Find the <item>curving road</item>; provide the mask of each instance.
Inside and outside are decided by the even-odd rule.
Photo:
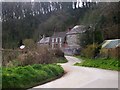
[[[66,56],[66,57],[68,61],[68,63],[62,64],[61,64],[65,71],[66,72],[67,72],[64,76],[56,80],[49,82],[45,84],[34,87],[32,88],[118,88],[118,72],[116,71],[107,70],[94,68],[83,67],[75,66],[73,65],[77,62],[80,62],[80,60],[74,57],[70,56]]]

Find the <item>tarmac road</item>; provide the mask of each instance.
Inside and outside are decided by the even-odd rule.
[[[118,88],[118,71],[114,71],[101,69],[93,68],[85,67],[75,66],[73,65],[77,62],[80,62],[80,60],[74,57],[70,56],[65,56],[68,61],[67,63],[61,64],[61,65],[64,69],[66,73],[63,77],[60,78],[53,81],[49,82],[45,84],[34,87],[32,88]]]

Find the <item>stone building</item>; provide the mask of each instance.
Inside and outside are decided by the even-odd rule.
[[[67,47],[65,51],[65,52],[70,54],[74,54],[77,53],[75,54],[79,53],[79,49],[81,48],[80,43],[80,37],[81,37],[84,32],[85,34],[86,28],[85,30],[85,26],[81,25],[78,25],[74,26],[71,30],[66,33],[67,37],[66,38],[67,43]]]
[[[43,37],[38,43],[41,45],[47,45],[53,49],[58,48],[59,48],[64,51],[65,54],[74,55],[72,54],[77,54],[79,51],[81,47],[80,44],[80,38],[83,34],[84,33],[86,32],[85,26],[81,25],[77,25],[71,29],[68,30],[70,31],[60,32],[56,32],[50,37]]]
[[[50,46],[51,42],[51,37],[45,37],[43,34],[43,38],[38,42],[38,45],[43,45]]]
[[[55,32],[51,38],[52,42],[51,43],[52,49],[55,48],[62,48],[66,47],[66,32],[56,32],[56,34]]]

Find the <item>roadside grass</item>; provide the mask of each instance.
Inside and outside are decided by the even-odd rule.
[[[61,58],[56,58],[56,63],[67,63],[69,61],[64,57],[59,57]]]
[[[78,55],[73,56],[75,57],[82,60],[82,61],[86,60],[86,58]],[[87,57],[87,59],[88,59],[88,58]]]
[[[12,88],[26,88],[24,89],[30,88],[34,86],[39,85],[44,83],[55,79],[63,75],[64,74],[64,70],[63,69],[60,65],[52,64],[35,64],[33,65],[22,66],[12,67],[3,67],[2,70],[2,87],[3,89]]]
[[[103,69],[114,70],[120,71],[120,61],[116,59],[111,58],[107,59],[103,58],[91,59],[83,57],[77,56],[76,57],[83,60],[81,63],[75,63],[76,66],[80,66],[91,67],[99,68]]]
[[[2,89],[2,67],[0,65],[0,89]]]

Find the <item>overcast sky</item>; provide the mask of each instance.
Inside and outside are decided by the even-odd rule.
[[[88,1],[93,2],[97,2],[95,1],[100,2],[119,2],[120,0],[0,0],[1,3],[1,1],[6,2],[40,2],[38,1],[43,2],[51,2],[49,1],[56,2],[85,2],[87,1],[90,2]]]

